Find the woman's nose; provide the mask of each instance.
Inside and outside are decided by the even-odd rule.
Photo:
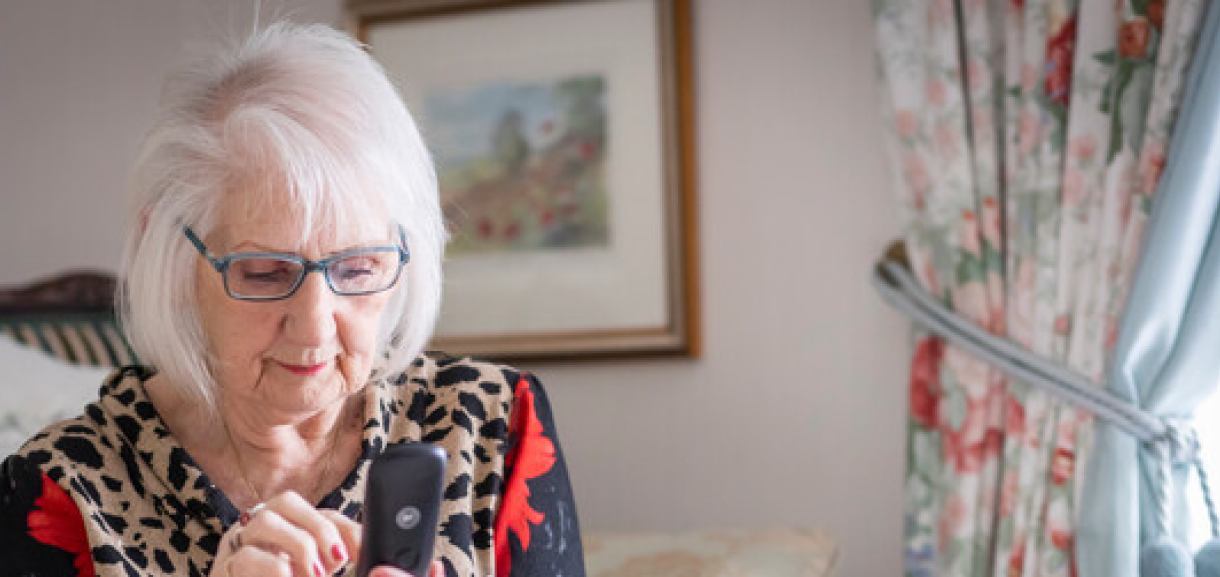
[[[333,339],[336,329],[335,319],[336,299],[341,298],[329,288],[323,273],[317,274],[306,274],[301,285],[295,293],[287,299],[288,310],[285,321],[287,334],[293,342],[306,346],[323,346]]]

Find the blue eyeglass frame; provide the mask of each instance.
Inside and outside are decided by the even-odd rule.
[[[199,252],[221,276],[228,296],[236,300],[265,302],[285,299],[291,297],[304,282],[306,275],[312,272],[322,272],[328,286],[335,294],[343,296],[359,296],[383,292],[395,286],[405,265],[409,262],[410,256],[405,237],[405,230],[399,224],[398,229],[401,244],[397,246],[388,245],[359,248],[339,253],[318,261],[309,260],[294,254],[265,252],[243,253],[236,253],[223,257],[216,257],[211,254],[205,245],[188,225],[183,227],[184,234]],[[303,270],[292,287],[282,295],[268,296],[264,297],[234,294],[230,288],[227,272],[232,261],[252,258],[272,258],[299,263]],[[381,251],[396,250],[399,256],[398,268],[392,281],[384,288],[366,291],[341,291],[336,288],[330,275],[328,266],[333,262],[353,256]]]

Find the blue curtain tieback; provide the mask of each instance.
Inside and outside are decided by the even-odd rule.
[[[1156,517],[1159,536],[1141,549],[1140,572],[1142,577],[1220,577],[1220,529],[1205,469],[1200,458],[1200,442],[1192,426],[1184,419],[1152,414],[1098,386],[1082,375],[1044,359],[1006,339],[990,333],[954,312],[926,293],[910,272],[901,242],[894,244],[874,269],[872,279],[874,287],[887,302],[914,321],[948,342],[970,352],[1014,377],[1082,407],[1138,439],[1143,450],[1155,456],[1158,463],[1158,478],[1153,489],[1157,503]],[[1172,536],[1172,471],[1175,466],[1193,466],[1197,471],[1211,527],[1212,538],[1193,560],[1185,547]]]

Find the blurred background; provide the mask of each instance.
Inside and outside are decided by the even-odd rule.
[[[692,0],[698,238],[704,351],[700,358],[521,364],[547,384],[586,531],[679,531],[712,528],[823,528],[841,543],[838,575],[894,575],[900,571],[907,348],[907,324],[868,288],[869,268],[886,243],[900,232],[879,133],[870,3],[857,0]],[[249,26],[256,9],[244,1],[80,0],[5,0],[0,6],[0,245],[0,285],[22,284],[77,267],[116,271],[125,223],[124,182],[139,139],[150,123],[163,77],[194,46]],[[259,12],[343,26],[342,0],[264,3]]]

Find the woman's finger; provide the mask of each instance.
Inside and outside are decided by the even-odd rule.
[[[336,520],[317,509],[297,493],[290,491],[276,496],[267,502],[267,510],[275,513],[294,526],[307,533],[311,537],[306,545],[313,548],[311,561],[317,561],[321,563],[324,575],[335,572],[349,560],[353,550],[348,540],[336,524]],[[309,576],[315,573],[311,564],[307,566]]]
[[[244,549],[253,547],[272,553],[282,553],[290,560],[294,573],[301,576],[324,577],[327,573],[323,564],[319,558],[318,546],[313,536],[307,531],[289,521],[278,512],[270,507],[253,516],[247,525],[239,530],[238,537]]]
[[[252,546],[243,546],[225,559],[219,562],[212,573],[212,577],[293,577],[291,563],[285,556]]]
[[[323,509],[319,512],[333,523],[341,537],[343,544],[332,546],[330,552],[335,558],[342,557],[341,565],[352,560],[352,556],[361,550],[362,534],[362,528],[360,524],[334,510]]]

